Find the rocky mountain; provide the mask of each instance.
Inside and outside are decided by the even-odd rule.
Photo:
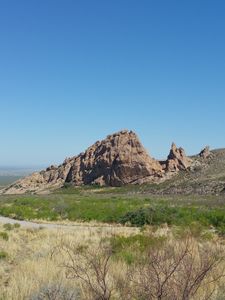
[[[37,172],[14,183],[3,190],[2,192],[8,194],[16,194],[29,192],[34,193],[41,193],[47,190],[61,187],[66,183],[70,183],[76,186],[97,184],[103,186],[120,186],[130,184],[157,183],[170,178],[181,171],[185,171],[191,168],[194,162],[193,159],[186,156],[184,149],[178,148],[173,142],[168,158],[164,161],[158,161],[148,155],[136,134],[132,131],[124,130],[108,136],[103,141],[98,141],[86,150],[85,152],[71,158],[66,159],[60,166],[51,166],[41,172]],[[200,153],[199,158],[204,160],[204,156],[208,156],[209,148]]]

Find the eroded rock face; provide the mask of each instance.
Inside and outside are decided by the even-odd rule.
[[[98,141],[84,152],[77,156],[65,160],[63,164],[58,166],[51,166],[45,170],[31,175],[18,181],[2,191],[8,194],[15,194],[29,192],[42,192],[49,189],[63,186],[65,182],[71,183],[75,185],[94,184],[114,186],[120,186],[126,184],[139,184],[147,182],[152,182],[163,177],[164,171],[160,163],[154,159],[150,157],[140,142],[136,134],[131,131],[124,130],[109,136],[104,140],[100,142]]]
[[[66,182],[72,182],[76,185],[89,184],[95,184],[114,186],[118,186],[126,184],[142,183],[154,179],[154,177],[160,177],[163,173],[160,163],[149,156],[141,144],[136,134],[131,131],[121,131],[121,132],[110,135],[104,140],[96,143],[88,149],[85,153],[77,157],[68,174]]]
[[[206,159],[212,156],[212,152],[210,150],[209,146],[207,146],[202,150],[201,151],[199,154],[200,157],[204,159]]]
[[[57,188],[62,186],[65,182],[65,180],[73,162],[73,159],[71,159],[66,162],[65,162],[61,165],[48,167],[47,169],[40,172],[36,172],[32,174],[31,175],[21,179],[16,182],[3,190],[2,189],[2,193],[9,194],[22,194],[27,192],[31,192],[33,193],[38,192],[40,193],[52,188]]]
[[[187,157],[183,148],[176,148],[178,147],[174,144],[176,143],[172,143],[171,149],[166,162],[165,163],[165,171],[168,172],[176,172],[180,170],[187,170],[191,165],[192,161],[193,160],[188,157]]]

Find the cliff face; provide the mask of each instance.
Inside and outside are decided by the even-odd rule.
[[[75,160],[70,170],[66,179],[66,182],[72,182],[76,185],[89,184],[98,184],[103,185],[118,186],[126,184],[142,183],[152,179],[155,177],[161,177],[163,173],[160,163],[149,156],[141,144],[136,134],[131,131],[121,131],[121,132],[110,135],[104,140],[96,143],[92,146],[84,153],[78,156]]]

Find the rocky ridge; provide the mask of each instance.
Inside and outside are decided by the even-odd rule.
[[[173,142],[170,152],[166,161],[160,162],[149,156],[149,155],[140,142],[138,136],[132,131],[124,130],[108,136],[103,141],[98,141],[86,150],[85,152],[71,158],[66,159],[60,166],[51,166],[41,172],[37,172],[16,182],[3,190],[2,192],[6,194],[19,194],[28,192],[35,193],[41,193],[51,189],[62,187],[66,183],[70,183],[76,186],[97,184],[103,186],[120,186],[130,184],[139,184],[156,182],[160,182],[169,178],[181,170],[186,170],[192,166],[192,159],[186,156],[184,149],[178,148]]]

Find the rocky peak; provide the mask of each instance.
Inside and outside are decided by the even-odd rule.
[[[210,148],[211,147],[207,146],[205,148],[200,151],[199,156],[204,159],[206,159],[212,156],[212,151],[211,153]]]
[[[66,181],[71,182],[76,185],[89,184],[95,184],[115,186],[126,184],[140,183],[153,178],[155,176],[162,176],[162,169],[160,164],[149,156],[144,148],[141,144],[137,136],[133,131],[124,130],[107,136],[105,140],[96,142],[95,144],[88,148],[86,152],[78,157],[76,161],[71,168]]]
[[[176,144],[174,143],[172,143],[170,152],[167,159],[166,164],[166,171],[171,172],[176,172],[180,170],[185,170],[189,168],[192,162],[192,160],[188,157],[187,157],[183,148],[177,148]]]

